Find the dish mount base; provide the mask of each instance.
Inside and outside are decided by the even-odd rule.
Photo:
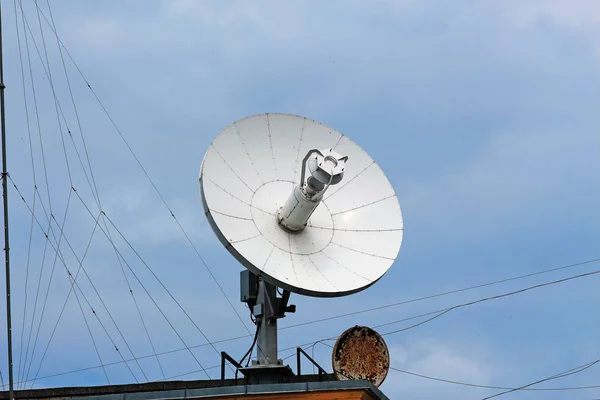
[[[281,378],[293,374],[289,366],[284,366],[278,356],[277,329],[277,320],[284,317],[286,312],[295,312],[297,306],[288,304],[290,292],[284,290],[279,298],[277,287],[247,270],[241,272],[240,280],[241,284],[240,297],[242,302],[246,302],[252,311],[257,329],[256,349],[257,359],[252,361],[253,365],[239,370],[252,381],[259,381],[263,383],[272,383],[279,382]]]
[[[249,367],[241,368],[239,371],[245,376],[247,384],[266,384],[283,383],[287,382],[289,377],[295,375],[289,365],[254,365]]]

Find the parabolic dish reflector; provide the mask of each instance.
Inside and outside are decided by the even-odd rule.
[[[200,171],[200,193],[205,213],[214,232],[231,254],[249,270],[272,284],[295,293],[319,297],[332,297],[353,294],[370,286],[385,274],[396,258],[402,241],[403,225],[400,207],[393,188],[380,168],[367,153],[345,135],[312,119],[287,114],[269,113],[252,116],[235,122],[217,135],[204,157]],[[298,232],[285,231],[278,223],[278,212],[300,181],[303,159],[312,149],[331,150],[348,157],[342,181],[328,188],[304,229]]]

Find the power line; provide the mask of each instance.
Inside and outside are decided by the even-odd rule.
[[[13,1],[17,42],[21,75],[21,81],[23,90],[24,106],[29,147],[34,191],[37,186],[35,168],[35,164],[33,148],[33,142],[31,132],[29,112],[27,93],[25,81],[25,73],[19,27],[16,0]],[[34,219],[32,214],[30,222],[29,238],[27,252],[25,271],[24,296],[22,322],[21,326],[20,345],[18,369],[18,379],[20,380],[24,346],[24,342],[25,322],[27,314],[29,279],[29,270],[31,258],[31,248],[33,236]],[[34,195],[34,200],[32,206],[33,213],[35,214],[36,199]]]
[[[101,364],[103,364],[102,358],[99,351],[96,341],[93,335],[79,297],[75,290],[74,294],[80,310],[82,314],[86,327],[94,348],[96,354]],[[110,385],[110,381],[105,367],[102,367],[102,369],[108,384]],[[48,347],[44,353],[40,362],[40,369],[47,350]],[[31,387],[33,387],[35,380],[35,376],[31,383]],[[54,330],[51,335],[54,336]],[[28,372],[26,377],[30,376]]]
[[[60,251],[60,247],[63,237],[62,233],[59,237],[57,240],[52,227],[52,219],[48,216],[42,202],[42,208],[47,219],[48,223],[48,231],[43,231],[43,227],[35,217],[37,223],[47,239],[45,243],[49,243],[49,238],[48,234],[52,235],[57,244],[56,246],[51,244],[51,246],[55,251],[53,263],[51,268],[50,275],[40,314],[40,318],[33,344],[29,365],[27,368],[27,375],[28,377],[32,365],[42,324],[46,309],[53,277]],[[65,212],[62,224],[61,231],[63,232],[64,224],[65,226],[67,214]],[[67,211],[70,205],[71,194],[69,193],[66,209]],[[41,203],[41,196],[39,195],[39,191],[35,190],[39,198]],[[16,187],[10,176],[9,177],[16,189]],[[22,195],[20,197],[25,201]],[[61,261],[64,263],[61,256]]]
[[[467,303],[455,306],[441,309],[421,314],[414,316],[377,325],[375,327],[385,326],[434,314],[439,314],[447,312],[452,309],[466,306]],[[210,345],[207,343],[203,344],[177,349],[171,350],[149,355],[137,357],[139,360],[154,357],[157,355],[165,355],[202,347]],[[81,369],[45,376],[37,379],[45,379],[99,368],[102,366],[98,365],[96,366],[88,367]],[[315,341],[287,348],[281,349],[281,352],[289,350],[298,347],[310,346],[320,341],[329,340],[334,340],[337,338],[324,338]],[[233,337],[212,342],[214,344],[223,343],[248,338],[247,334],[241,336]],[[568,265],[570,266],[558,267],[562,269],[574,266],[587,264],[598,261],[598,259],[586,261]],[[387,335],[414,328],[424,323],[420,323],[401,330],[385,333]],[[535,286],[536,287],[551,285],[559,282],[555,281]],[[531,290],[534,287],[529,287],[511,294],[519,293],[527,290]],[[551,270],[541,271],[534,274],[540,274],[550,271],[557,270],[557,267]],[[567,278],[559,281],[574,279],[582,276],[578,275],[576,276]],[[104,364],[107,366],[123,363],[120,361],[109,364]],[[506,294],[494,297],[504,297],[510,294]],[[509,280],[518,279],[518,277],[506,279]],[[600,271],[594,271],[593,274],[600,272]],[[477,302],[486,301],[483,299]],[[471,303],[475,304],[476,302],[471,302]],[[293,326],[288,327],[292,328]]]
[[[500,386],[483,385],[438,378],[412,372],[390,366],[389,369],[406,374],[426,379],[447,383],[471,387],[491,389],[496,389],[513,391],[514,390],[537,391],[564,391],[579,390],[600,388],[600,385],[588,386],[567,387],[549,388],[532,388],[524,387],[520,388],[515,388]],[[332,338],[330,339],[325,339],[317,341],[312,344],[313,352],[313,360],[314,358],[314,346],[319,343],[333,349],[333,346],[323,342],[329,340],[336,340]],[[585,368],[589,368],[591,365],[584,364]],[[590,363],[593,365],[600,360]],[[566,372],[574,371],[572,369]]]
[[[407,327],[382,334],[384,336],[402,332],[412,329],[425,324],[453,310],[487,301],[506,297],[535,289],[560,283],[584,277],[595,275],[600,273],[600,270],[594,271],[569,277],[532,286],[514,291],[473,301],[457,305],[443,309],[419,315],[420,316],[413,317],[391,322],[383,325],[389,325],[389,324],[433,314],[437,314],[426,320]],[[335,338],[324,338],[312,343],[317,343],[321,341],[330,340],[335,340]]]
[[[100,211],[101,205],[99,195],[94,178],[82,128],[74,97],[72,91],[69,78],[64,59],[61,46],[57,41],[65,75],[66,77],[70,95],[81,136],[88,165],[90,169],[91,182],[79,151],[69,128],[67,120],[55,92],[48,58],[40,15],[40,9],[36,0],[35,3],[37,10],[38,23],[41,31],[44,48],[44,53],[46,56],[47,69],[40,53],[22,8],[21,12],[23,20],[23,26],[27,25],[32,36],[32,40],[36,48],[39,57],[47,77],[51,85],[53,95],[60,127],[60,115],[64,121],[65,126],[67,130],[83,172]],[[130,286],[129,291],[138,310],[138,314],[141,319],[145,329],[146,329],[144,320],[132,290]],[[135,356],[117,325],[115,325],[121,337],[124,341],[130,353],[135,359]],[[124,276],[127,282],[127,277],[124,271],[120,258],[117,255],[117,260],[120,266]],[[68,160],[61,128],[61,138],[63,138],[63,149],[65,153],[65,158],[67,158],[67,168],[68,166]],[[139,362],[138,367],[147,381],[147,377]],[[54,23],[50,6],[48,5],[52,20],[52,24],[51,28],[55,31],[54,27]],[[102,217],[102,221],[107,229],[106,221]],[[155,348],[149,335],[148,336],[152,347]],[[69,177],[72,187],[73,185],[69,171]],[[157,361],[161,370],[162,370],[159,359]],[[110,231],[108,231],[109,240],[112,240],[110,236]],[[57,322],[57,325],[60,321],[60,316]],[[99,297],[101,302],[103,298]]]
[[[169,206],[161,192],[159,190],[155,183],[151,178],[143,165],[122,133],[97,95],[70,54],[67,49],[62,42],[59,37],[56,29],[53,23],[51,23],[40,8],[37,2],[34,2],[38,12],[38,21],[41,14],[43,16],[46,22],[55,35],[60,48],[62,46],[66,53],[73,63],[97,101],[121,138],[125,144],[131,154],[142,170],[144,174],[149,181],[156,192],[159,196],[161,200],[166,207],[184,235],[191,246],[202,263],[205,267],[217,285],[238,318],[248,333],[251,334],[250,330],[248,328],[239,314],[233,305],[211,270],[203,258],[187,233]],[[64,114],[57,99],[55,94],[53,85],[51,85],[53,90],[55,105],[57,108],[57,115],[60,112],[65,120],[65,124],[67,124]],[[106,215],[102,215],[102,219],[106,227],[106,231],[109,237],[109,241],[113,242],[110,237],[110,231],[109,231],[105,221]],[[41,55],[32,34],[32,39],[34,40],[34,44],[36,44],[36,49],[38,53],[38,56],[42,59]],[[194,321],[188,316],[190,320],[199,331],[204,335],[200,329]],[[49,70],[48,72],[44,66],[44,70],[50,81],[51,77]],[[21,8],[22,15],[26,25],[30,29],[25,17],[22,9]],[[77,153],[81,164],[81,159],[77,150],[77,148],[74,143],[74,145]],[[47,60],[47,54],[45,45],[44,41],[44,50]],[[85,168],[82,164],[82,167],[87,179],[87,173],[85,173]],[[99,201],[97,191],[95,195],[97,201]],[[81,126],[78,118],[78,123],[81,131]],[[88,166],[92,167],[89,162],[89,156],[88,159]],[[118,229],[113,223],[113,227],[118,231]],[[212,342],[205,337],[210,344]],[[98,202],[99,209],[101,207]],[[72,136],[68,135],[72,138],[70,139],[73,140]],[[119,257],[117,257],[119,262],[120,263]],[[92,172],[90,168],[90,175]],[[90,183],[88,177],[88,184]],[[188,314],[183,310],[186,315]],[[62,52],[61,50],[61,58],[62,56]],[[86,156],[87,154],[87,148],[86,150]],[[91,192],[94,192],[93,188]],[[63,60],[64,65],[64,57]],[[70,135],[70,129],[69,132]],[[93,181],[93,175],[92,178]],[[95,187],[95,181],[94,184]],[[135,251],[136,250],[132,248]]]
[[[174,296],[145,261],[138,252],[131,244],[106,213],[103,210],[102,213],[107,220],[139,259],[146,268],[154,277],[161,286],[184,314],[218,355],[220,356],[220,352],[208,338],[201,328],[197,324]]]
[[[110,319],[117,331],[119,335],[125,344],[131,355],[135,358],[135,356],[132,350],[119,327],[97,289],[92,280],[83,266],[83,260],[78,258],[74,251],[73,253],[75,257],[79,263],[79,268],[83,271],[91,286]],[[136,364],[146,379],[147,381],[147,376],[138,361],[136,359]],[[73,249],[71,245],[66,237],[61,230],[61,234],[64,236],[69,248]],[[81,292],[81,289],[73,279],[73,284],[77,285]],[[94,314],[99,319],[96,313],[90,305]],[[114,347],[119,351],[115,343],[113,342]],[[54,220],[57,225],[58,223],[55,218],[51,216]],[[137,381],[137,379],[132,371],[135,380]],[[70,273],[69,275],[71,278],[72,276]],[[102,327],[106,330],[106,328]]]
[[[130,247],[140,260],[144,266],[148,269],[158,282],[170,296],[192,323],[199,331],[215,351],[219,354],[218,350],[214,347],[214,343],[210,341],[181,305],[175,298],[136,250],[131,245],[114,224],[110,218],[102,211],[104,215],[108,220],[116,231],[120,234],[123,239]],[[181,336],[177,331],[166,315],[162,310],[130,266],[116,247],[112,241],[115,250],[124,262],[134,277],[162,315],[183,344],[188,351],[210,379],[210,377],[202,365]],[[83,200],[74,188],[72,188],[90,215],[93,215]],[[101,226],[100,229],[105,235],[107,235],[103,228]]]
[[[171,208],[153,180],[133,150],[131,146],[103,103],[100,99],[66,47],[59,37],[58,33],[50,23],[47,18],[39,7],[36,1],[36,6],[56,36],[58,42],[62,47],[69,58],[99,105],[115,129],[121,139],[134,159],[172,217],[199,259],[211,277],[245,329],[251,336],[252,333],[216,278],[216,277],[192,241],[189,235],[175,215]]]
[[[31,69],[31,60],[25,27],[29,32],[42,66],[49,82],[53,96],[58,126],[60,133],[63,152],[69,180],[72,186],[72,177],[64,140],[64,133],[60,119],[59,105],[54,86],[50,64],[41,21],[38,16],[40,31],[45,58],[45,63],[38,46],[33,33],[25,16],[23,8],[22,1],[19,1],[24,30],[24,33],[30,71],[32,88],[34,91],[34,101],[36,112],[36,116],[38,123],[38,134],[39,135],[46,187],[46,192],[48,199],[49,214],[54,216],[53,212],[47,171],[44,153],[44,147],[42,137],[36,98],[35,95],[35,86]],[[29,367],[25,367],[28,375],[32,364],[45,310],[54,273],[62,238],[62,233],[57,242],[56,251],[43,304],[38,327],[33,345]],[[69,191],[69,198],[64,213],[62,225],[60,227],[61,233],[65,225],[70,203],[71,194]],[[49,219],[48,231],[53,234],[51,220]],[[48,215],[40,195],[40,202],[45,214]],[[34,196],[37,191],[38,190],[34,190]],[[41,275],[44,270],[40,270]],[[46,241],[45,246],[48,246]]]
[[[23,33],[25,46],[27,57],[28,68],[32,91],[32,95],[35,113],[37,125],[37,131],[40,144],[42,163],[46,185],[48,185],[44,148],[41,133],[41,127],[37,102],[37,97],[33,77],[33,72],[29,48],[29,44],[27,36],[27,31],[23,20]],[[24,363],[19,365],[19,377],[26,372],[30,345],[37,311],[38,300],[41,287],[41,283],[44,267],[46,263],[47,246],[47,242],[45,242],[43,252],[39,278],[37,284],[36,293],[28,336],[27,345],[25,353]],[[32,167],[34,186],[34,207],[35,205],[35,191],[37,190],[37,186],[35,170],[35,166],[32,161]],[[15,17],[17,20],[17,35],[18,33],[17,4],[15,0],[14,4],[15,12]],[[19,4],[22,11],[22,4],[20,1]],[[27,103],[25,103],[26,109],[27,111]],[[47,228],[50,229],[50,223]]]
[[[404,370],[390,366],[390,369],[401,373],[417,377],[440,382],[464,386],[479,388],[491,389],[510,390],[514,390],[515,388],[501,386],[497,386],[483,385],[457,381],[434,377],[416,373]],[[546,388],[523,388],[519,390],[534,391],[561,391],[582,390],[589,389],[600,388],[600,385],[596,385],[594,386],[586,386],[568,387]]]
[[[40,365],[44,360],[50,345],[53,339],[66,307],[71,294],[74,292],[74,286],[77,279],[81,270],[81,267],[78,268],[73,279],[70,280],[71,284],[68,292],[56,322],[51,333],[41,358]],[[88,251],[90,247],[98,224],[98,220],[101,216],[98,216],[94,225],[93,231],[88,240],[87,246],[81,259],[81,264],[87,256]],[[94,347],[96,347],[94,339],[90,330],[90,334]],[[103,363],[100,356],[96,350],[101,364]],[[86,325],[87,327],[87,318],[83,315]],[[104,373],[108,381],[108,377],[105,370]],[[78,304],[79,302],[78,298],[77,300]],[[35,378],[31,381],[35,381]],[[77,294],[75,293],[75,294],[77,298]]]
[[[380,310],[388,308],[412,303],[467,291],[508,282],[567,269],[578,267],[593,263],[599,262],[600,258],[597,258],[589,260],[575,263],[536,272],[509,278],[494,281],[454,290],[397,302],[375,307],[332,316],[327,317],[301,323],[290,325],[280,328],[282,330],[318,323],[351,316]]]
[[[473,305],[491,300],[502,298],[510,296],[543,287],[557,284],[572,280],[599,274],[600,270],[596,270],[590,272],[577,275],[561,279],[540,284],[528,287],[514,291],[481,299],[449,307],[433,317],[414,325],[401,329],[385,333],[382,335],[388,335],[401,332],[424,324],[438,318],[447,313],[453,310],[464,307]]]
[[[600,359],[598,359],[586,364],[581,365],[563,372],[528,384],[515,388],[508,390],[483,398],[482,400],[487,400],[520,390],[523,390],[531,386],[544,382],[580,373],[589,368],[600,362]]]
[[[95,312],[93,308],[85,295],[77,283],[73,280],[73,284],[77,286],[82,296],[90,308],[113,345],[115,349],[129,370],[136,381],[137,379],[120,351],[104,325]],[[47,240],[55,251],[60,260],[70,278],[72,275],[67,266],[63,256],[59,248],[54,246],[49,239],[48,234],[44,232],[48,240]],[[67,244],[74,256],[77,260],[80,265],[85,274],[85,269],[83,269],[82,261],[77,255],[75,251],[61,229],[61,234],[60,238],[64,237]],[[8,177],[21,199],[26,205],[28,210],[31,212],[31,209],[29,205],[18,188],[15,183],[9,175]],[[57,240],[55,235],[53,233],[51,229],[50,231],[54,239],[59,245],[60,239]],[[35,220],[38,225],[43,232],[43,228],[36,216]],[[43,357],[35,375],[38,375],[42,365]],[[93,288],[95,286],[88,275],[88,278]],[[26,376],[29,376],[29,371],[31,367],[31,362],[28,370]],[[108,309],[106,311],[114,322],[111,315]],[[46,214],[46,216],[51,222],[51,217]],[[137,363],[137,358],[132,353],[134,359]],[[34,346],[37,341],[37,337],[36,336],[36,342],[34,342]],[[33,352],[32,354],[32,363],[33,361]],[[57,224],[58,226],[58,222],[54,219]],[[35,383],[35,377],[33,381]],[[100,299],[102,303],[102,299],[100,298]],[[126,340],[123,338],[124,342]]]
[[[72,142],[93,195],[95,192],[95,197],[98,208],[98,212],[102,210],[102,206],[99,192],[96,183],[84,135],[81,121],[73,93],[70,80],[58,35],[55,33],[56,41],[62,64],[64,73],[66,80],[82,143],[90,174],[91,182],[85,173],[85,167],[82,162],[78,151],[72,136],[70,135]],[[128,289],[150,344],[153,351],[156,352],[155,347],[149,332],[137,301],[119,255],[115,252],[116,258],[128,287]],[[49,0],[46,1],[51,23],[52,32],[57,32]],[[110,231],[102,213],[100,213],[101,218],[107,233],[107,237],[115,249]],[[41,30],[40,8],[35,0],[38,19]],[[164,371],[159,359],[155,357],[164,378]],[[139,363],[137,364],[145,379],[148,380],[146,374]],[[129,350],[133,357],[133,351],[128,347]]]
[[[113,322],[120,334],[120,331],[108,309],[104,304],[104,303],[87,273],[83,267],[83,260],[78,257],[74,249],[64,234],[62,227],[58,241],[52,232],[52,235],[57,243],[56,248],[51,242],[50,244],[56,250],[56,254],[65,268],[69,278],[80,292],[82,296],[101,326],[117,352],[125,362],[125,359],[118,348],[107,329],[100,319],[83,291],[77,283],[73,279],[72,275],[67,266],[65,260],[59,247],[61,238],[64,238],[68,246],[79,263],[80,268],[83,270],[91,285],[93,287],[101,302],[104,306],[110,318]],[[35,375],[37,376],[41,368],[51,340],[51,337],[40,361],[40,364]],[[20,193],[13,180],[10,178],[13,185],[21,197],[23,201],[25,201],[21,193]],[[137,379],[130,367],[128,363],[125,363],[133,377],[137,382]],[[57,226],[58,222],[53,215],[45,216],[50,220],[54,219]],[[36,217],[35,219],[39,227],[43,229]],[[121,333],[121,336],[128,348],[129,347]],[[79,304],[79,300],[76,291],[75,294],[76,298]],[[27,372],[27,376],[29,376],[29,370],[32,364],[31,363]],[[37,340],[37,335],[34,344],[34,351]],[[85,314],[81,308],[84,318],[85,320]],[[133,357],[136,362],[135,356],[132,352]],[[33,361],[33,351],[32,353],[32,363]],[[34,376],[33,382],[35,382],[35,378]],[[45,309],[45,302],[44,307]],[[87,319],[86,324],[87,326]],[[39,328],[38,333],[39,335]]]
[[[390,369],[404,374],[435,381],[451,384],[470,387],[478,388],[502,390],[507,390],[512,391],[517,390],[542,392],[563,391],[573,391],[595,389],[600,388],[600,385],[579,386],[565,387],[535,388],[527,387],[515,388],[503,386],[483,385],[446,379],[415,373],[390,366]],[[284,351],[300,347],[306,349],[312,345],[313,349],[316,344],[321,343],[328,347],[332,348],[332,346],[321,341],[318,341],[311,344],[308,344],[282,350]],[[167,380],[169,380],[191,375],[198,373],[202,371],[192,371],[168,377]],[[580,370],[576,372],[582,372],[582,367],[589,368],[594,362],[575,368]],[[282,359],[284,361],[296,355],[295,351]],[[207,369],[214,369],[220,367],[220,364],[206,368]],[[555,376],[553,379],[567,375],[563,373],[561,376]],[[575,369],[572,369],[566,372],[571,372]]]

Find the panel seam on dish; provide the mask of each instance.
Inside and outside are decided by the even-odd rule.
[[[259,172],[254,162],[251,157],[249,152],[245,145],[245,143],[241,135],[241,133],[237,126],[237,122],[234,122],[233,124],[236,131],[237,135],[246,154],[251,164],[259,179],[262,183],[264,186],[265,182],[263,178],[262,180],[262,177]]]
[[[306,122],[307,117],[304,117],[299,139],[298,143],[296,159],[295,163],[294,176],[293,183],[295,184],[298,174],[298,167],[300,150],[304,133]],[[304,183],[300,183],[301,185]]]
[[[339,137],[337,142],[336,143],[333,147],[332,150],[334,150],[334,152],[344,136],[344,134],[340,132],[336,131],[338,133],[340,133],[340,137]],[[332,132],[334,131],[336,130],[332,130]]]
[[[392,232],[403,231],[403,228],[399,228],[377,229],[352,229],[336,228],[332,228],[319,226],[311,225],[311,228],[313,228],[325,230],[331,230],[343,232]]]
[[[355,271],[351,269],[350,269],[343,264],[334,259],[326,253],[325,252],[326,248],[320,252],[335,263],[340,266],[344,269],[361,278],[370,283],[374,282],[372,281],[374,280],[365,277],[359,274]]]
[[[273,215],[267,211],[261,209],[257,207],[252,205],[252,204],[245,201],[232,194],[225,189],[220,186],[208,176],[204,173],[204,178],[207,178],[209,182],[210,182],[223,192],[229,195],[233,198],[252,208],[254,208],[268,214]],[[257,191],[253,191],[255,192],[252,192],[253,196],[253,198]]]
[[[324,275],[320,269],[316,264],[310,257],[310,255],[308,255],[306,256],[311,263],[319,273],[333,288],[337,290],[337,288],[334,283],[333,283]]]
[[[344,184],[339,187],[338,189],[331,192],[330,191],[329,195],[325,198],[322,200],[325,201],[329,199],[344,188],[346,187],[358,177],[372,166],[376,164],[374,160],[370,164]]]
[[[236,243],[239,243],[253,239],[261,236],[260,230],[258,234],[248,238],[237,240],[231,240],[228,242],[232,244]]]
[[[273,246],[268,256],[263,265],[262,269],[262,273],[267,274],[266,269],[267,264],[270,259],[273,252],[276,246],[272,245]]]
[[[254,190],[248,186],[248,184],[242,179],[221,154],[214,144],[215,143],[211,143],[211,146],[214,148],[218,155],[227,166],[242,183],[254,194]]]
[[[208,213],[214,213],[228,217],[233,218],[244,220],[253,221],[253,219],[251,218],[249,218],[238,216],[233,215],[218,211],[218,210],[211,209]]]
[[[391,195],[365,204],[359,206],[334,213],[330,214],[333,216],[337,215],[356,210],[362,208],[370,206],[389,199],[395,197],[394,193]]]
[[[208,176],[205,174],[204,173],[204,177],[208,179],[208,181],[212,183],[214,185],[220,190],[227,194],[233,198],[239,201],[248,206],[252,207],[253,206],[249,203],[245,201],[234,195],[219,185],[213,180]],[[253,194],[254,196],[254,192],[252,192]]]
[[[297,274],[295,265],[293,259],[291,244],[291,238],[289,233],[288,236],[288,241],[290,260],[292,265],[292,269],[296,278],[296,281],[299,287],[301,284]]]
[[[277,163],[276,165],[275,159],[272,141],[271,129],[270,124],[269,113],[266,113],[267,127],[269,142],[271,153],[273,163],[274,167],[275,175],[276,180],[279,180],[278,176]]]
[[[264,186],[269,183],[275,182],[276,181],[272,181],[270,182],[264,183],[258,188],[253,193],[251,200],[251,204],[248,204],[250,207],[260,211],[266,214],[276,216],[277,214],[276,212],[274,213],[264,210],[252,204],[254,201],[254,197],[255,197],[257,192]],[[289,181],[285,181],[283,182],[287,182]]]
[[[359,253],[373,257],[395,261],[395,258],[392,258],[375,254],[373,254],[354,249],[350,248],[351,247],[344,246],[338,243],[336,243],[332,241],[331,244],[333,244],[345,249],[355,252]]]

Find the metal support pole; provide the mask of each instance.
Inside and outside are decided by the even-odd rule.
[[[303,350],[299,347],[298,346],[296,353],[297,370],[296,372],[298,376],[302,375],[301,370],[301,350]]]
[[[262,314],[259,318],[258,324],[260,324],[258,338],[258,360],[260,365],[278,365],[277,327],[277,317],[279,313],[276,308],[278,304],[277,299],[277,292],[275,286],[261,279],[260,278],[257,303],[262,309]]]
[[[1,5],[0,6],[0,124],[2,148],[2,178],[3,200],[4,224],[4,235],[5,243],[4,247],[5,257],[6,279],[7,332],[8,354],[9,395],[9,400],[14,400],[13,385],[13,369],[11,307],[10,288],[10,268],[9,245],[8,197],[8,184],[7,180],[8,176],[7,168],[6,145],[5,112],[5,88],[3,76],[2,20]]]

